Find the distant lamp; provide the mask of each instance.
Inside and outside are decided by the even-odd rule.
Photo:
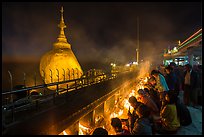
[[[179,47],[181,43],[179,39],[178,44]]]
[[[114,63],[109,64],[113,67],[116,67],[116,64]]]
[[[131,66],[129,65],[131,64],[126,64],[127,67]]]
[[[177,47],[174,47],[173,51],[174,49],[174,52],[178,52],[178,51]]]
[[[169,50],[168,48],[168,54],[172,53],[171,52],[170,48]]]

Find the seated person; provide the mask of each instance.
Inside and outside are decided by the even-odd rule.
[[[145,105],[143,104],[139,106],[136,110],[136,112],[139,117],[135,122],[134,125],[132,132],[131,130],[131,135],[152,135],[152,127],[150,123],[149,117],[150,113],[150,111],[148,107]]]
[[[122,123],[120,119],[116,117],[117,118],[111,118],[111,125],[114,129],[116,133],[116,135],[130,135],[130,134],[129,130],[125,129],[122,128]]]
[[[149,97],[154,101],[157,106],[158,109],[160,109],[160,101],[159,97],[157,93],[158,92],[152,89],[144,88],[144,91],[148,93]]]
[[[128,121],[129,125],[129,131],[131,131],[134,125],[135,120],[138,118],[138,114],[137,116],[136,111],[137,107],[141,105],[142,103],[137,101],[137,99],[133,96],[131,96],[128,101],[129,101],[130,105],[134,108],[133,113],[130,113],[130,111],[128,111],[128,119],[129,123]]]
[[[157,132],[161,134],[172,134],[176,133],[180,126],[180,123],[177,116],[177,111],[175,103],[176,99],[175,100],[174,93],[171,91],[169,91],[165,96],[165,102],[164,102],[160,112],[160,119],[155,123],[155,127],[154,128],[156,131]]]
[[[156,82],[156,80],[153,76],[149,78],[148,81],[144,86],[145,86],[144,90],[146,90],[149,94],[152,99],[156,104],[159,109],[160,109],[161,105],[160,106],[161,103],[160,102],[158,90],[155,88]]]
[[[147,95],[147,94],[144,90],[140,89],[137,91],[136,100],[137,98],[138,102],[140,102],[146,105],[150,108],[152,112],[151,113],[155,114],[159,113],[159,109],[156,104],[151,98],[151,97]]]

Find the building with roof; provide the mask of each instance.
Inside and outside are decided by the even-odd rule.
[[[163,63],[164,65],[168,65],[170,62],[174,62],[178,65],[182,65],[182,66],[188,63],[192,65],[202,65],[202,28],[196,32],[181,43],[180,41],[179,41],[177,46],[176,46],[171,49],[165,50],[163,56],[164,58]]]

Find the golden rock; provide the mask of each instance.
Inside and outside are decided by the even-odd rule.
[[[40,74],[45,83],[46,84],[50,83],[57,82],[79,78],[83,75],[83,71],[77,59],[71,49],[71,45],[68,43],[64,33],[64,28],[66,28],[63,17],[63,6],[61,9],[61,20],[59,25],[58,26],[60,29],[60,33],[57,39],[57,42],[53,44],[53,49],[42,56],[41,60],[40,61]],[[61,84],[60,83],[59,88],[65,88],[68,86],[65,84]],[[56,90],[56,86],[49,86],[48,88],[51,90]],[[70,87],[70,82],[69,85]]]

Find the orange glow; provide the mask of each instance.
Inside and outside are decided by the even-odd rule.
[[[58,53],[59,50],[53,50],[44,55],[41,60],[40,65],[40,73],[46,84],[54,82],[58,82],[58,78],[59,76],[59,81],[69,80],[79,78],[83,73],[83,72],[80,65],[79,64],[71,49],[62,49],[64,50],[60,52],[62,53]],[[61,88],[66,88],[66,84],[62,84],[58,86]],[[52,87],[47,87],[52,90],[56,90],[56,86],[50,86]],[[52,79],[51,77],[52,75]]]
[[[63,135],[68,135],[65,130],[64,132],[63,130]]]
[[[77,134],[82,135],[87,135],[85,134],[90,133],[90,128],[88,128],[84,126],[79,123],[79,133]]]

